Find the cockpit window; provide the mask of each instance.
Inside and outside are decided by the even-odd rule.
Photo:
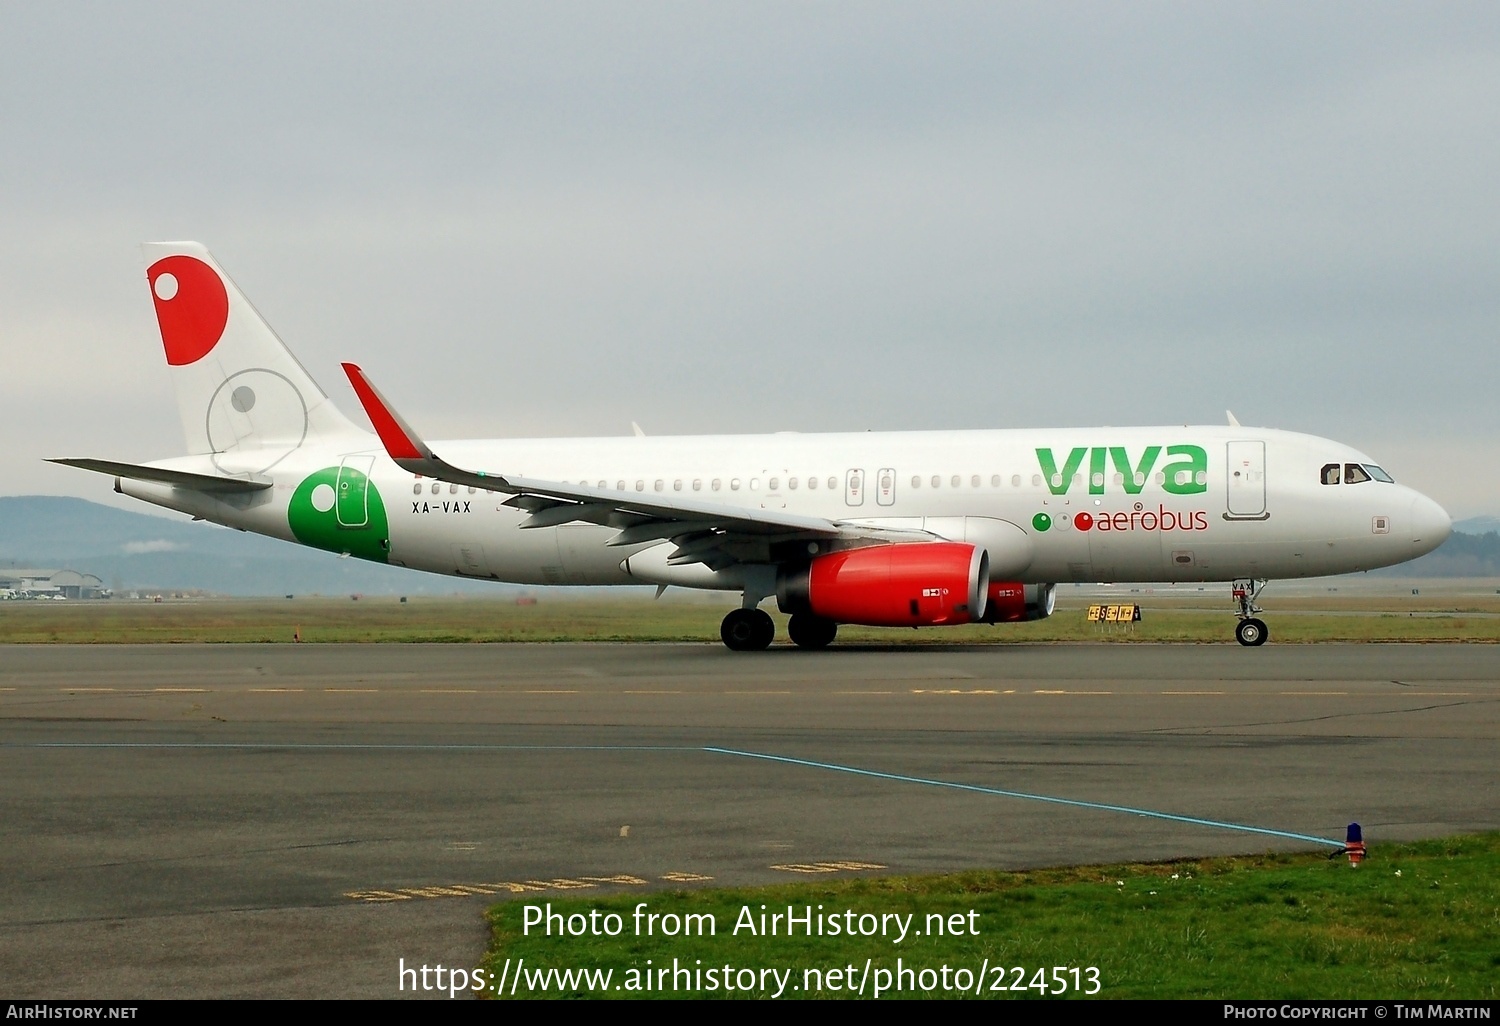
[[[1345,483],[1354,484],[1368,482],[1373,478],[1365,471],[1361,465],[1351,463],[1345,465]]]
[[[1365,470],[1376,480],[1385,483],[1395,483],[1393,478],[1379,466],[1373,465],[1362,465]]]
[[[1325,485],[1335,485],[1339,484],[1341,479],[1340,472],[1340,465],[1336,463],[1323,465],[1321,472],[1321,482]]]

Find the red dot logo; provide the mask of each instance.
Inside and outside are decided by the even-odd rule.
[[[1080,512],[1074,516],[1073,521],[1075,527],[1081,531],[1086,531],[1090,530],[1094,522],[1092,515],[1086,512]]]
[[[171,366],[189,365],[209,354],[222,336],[228,319],[228,298],[226,289],[218,274],[207,263],[187,255],[174,255],[158,261],[149,267],[147,273],[167,360]]]

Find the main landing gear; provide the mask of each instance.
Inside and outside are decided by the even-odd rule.
[[[1247,579],[1233,581],[1232,592],[1236,607],[1236,615],[1240,618],[1235,630],[1236,639],[1242,646],[1255,647],[1263,645],[1269,638],[1269,631],[1265,622],[1254,615],[1263,611],[1255,600],[1268,581],[1264,580]]]
[[[838,627],[837,622],[808,614],[798,613],[791,616],[788,626],[789,637],[799,647],[812,650],[825,648],[835,640]]]
[[[761,609],[734,609],[725,616],[721,624],[721,638],[726,647],[735,651],[763,650],[772,643],[775,633],[775,625],[770,615]]]

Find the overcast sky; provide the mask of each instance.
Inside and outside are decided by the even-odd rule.
[[[48,455],[144,460],[179,454],[183,444],[137,246],[147,239],[197,239],[207,245],[342,408],[362,421],[337,361],[357,360],[429,437],[623,434],[635,419],[650,433],[1222,423],[1227,407],[1243,422],[1327,435],[1363,449],[1458,516],[1500,512],[1500,4],[888,3],[322,4],[19,3],[0,1],[0,494],[70,494],[114,502],[107,478],[40,463]]]

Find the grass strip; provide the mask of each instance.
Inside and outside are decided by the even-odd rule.
[[[427,599],[399,605],[394,600],[302,599],[76,603],[0,602],[0,643],[63,644],[192,643],[291,643],[295,636],[311,643],[697,642],[718,644],[720,621],[728,604],[633,601],[565,601],[523,606],[504,601]],[[1083,608],[1061,608],[1053,617],[1032,623],[951,627],[921,630],[842,627],[837,644],[874,644],[883,646],[1093,642],[1113,644],[1183,642],[1232,644],[1233,615],[1227,612],[1147,606],[1143,622],[1128,628],[1087,624]],[[1340,610],[1332,599],[1324,611],[1287,609],[1283,615],[1268,614],[1274,643],[1363,642],[1500,642],[1500,600],[1479,610]],[[785,616],[772,613],[778,624],[778,644],[787,644]]]
[[[896,997],[1033,997],[1060,990],[1052,967],[1081,968],[1080,990],[1090,990],[1088,967],[1098,969],[1099,996],[1109,998],[1316,999],[1494,999],[1500,996],[1500,832],[1404,844],[1377,844],[1359,869],[1321,854],[1284,854],[1010,872],[986,871],[927,877],[863,877],[759,887],[565,897],[541,895],[504,902],[491,908],[492,943],[481,968],[519,997],[770,997],[778,977],[768,977],[767,990],[729,991],[677,974],[675,991],[672,969],[720,970],[719,978],[746,980],[740,969],[790,970],[782,998],[847,997],[856,977],[866,977],[866,998],[880,969],[893,986],[898,962],[912,974]],[[887,936],[806,936],[799,923],[794,936],[760,934],[763,911],[820,916],[910,916],[910,930],[924,932],[896,943],[897,921],[887,919]],[[609,912],[619,916],[620,936],[565,936],[554,919],[551,937],[539,926],[524,929],[528,905],[566,917],[594,913],[601,932]],[[551,977],[545,991],[529,973],[580,968],[613,970],[604,990]],[[661,930],[689,915],[712,916],[713,936],[664,936]],[[658,987],[643,990],[644,972],[666,969]],[[943,965],[951,984],[969,980],[966,993],[941,986]],[[636,920],[640,904],[658,920]],[[1066,997],[1080,996],[1068,972]]]

